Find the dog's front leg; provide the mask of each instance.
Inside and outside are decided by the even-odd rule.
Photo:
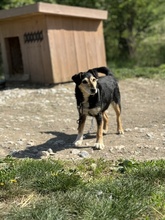
[[[83,138],[83,134],[86,118],[88,116],[84,115],[81,115],[79,120],[78,133],[77,137],[74,143],[72,143],[76,146],[81,146],[82,144]]]
[[[101,113],[99,114],[95,117],[97,122],[97,139],[95,144],[95,148],[100,150],[104,148],[103,137],[103,117]]]

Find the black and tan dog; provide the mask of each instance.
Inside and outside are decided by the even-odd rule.
[[[96,118],[97,126],[97,138],[95,146],[96,149],[103,149],[104,147],[103,138],[103,134],[106,134],[108,130],[108,117],[106,111],[111,103],[116,113],[117,121],[117,134],[124,134],[123,130],[120,116],[121,112],[120,93],[117,81],[116,80],[113,75],[108,68],[104,67],[100,67],[98,68],[91,69],[86,72],[81,72],[73,76],[72,79],[76,84],[75,90],[75,94],[77,102],[77,106],[79,114],[79,119],[78,134],[76,139],[74,143],[75,146],[81,146],[83,139],[83,132],[86,119],[87,116],[92,116]],[[106,74],[106,76],[98,78],[98,72]]]

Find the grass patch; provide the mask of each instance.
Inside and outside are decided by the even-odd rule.
[[[142,67],[126,68],[116,68],[112,69],[116,78],[122,80],[120,79],[135,78],[141,77],[151,79],[165,79],[165,65],[161,65],[160,67]]]
[[[91,159],[80,161],[75,163],[49,160],[34,160],[30,159],[20,160],[11,158],[7,158],[0,161],[0,191],[1,205],[0,219],[11,219],[42,219],[53,220],[57,219],[72,220],[83,219],[87,220],[94,219],[104,220],[111,219],[134,219],[138,220],[159,219],[165,219],[165,160],[141,162],[128,160],[112,162],[101,159],[97,160]],[[6,203],[8,208],[6,210]]]

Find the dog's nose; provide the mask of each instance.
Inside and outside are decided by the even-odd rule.
[[[89,90],[92,92],[90,93],[95,93],[96,91],[97,90],[93,88]]]

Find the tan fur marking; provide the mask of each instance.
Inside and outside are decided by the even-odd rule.
[[[97,128],[97,139],[95,144],[95,148],[99,150],[100,150],[104,149],[103,136],[103,123],[102,121],[101,126],[100,124]]]
[[[106,134],[107,134],[108,130],[108,116],[106,112],[103,112],[103,133]]]
[[[120,115],[121,113],[119,105],[113,102],[112,105],[116,113],[117,127],[117,133],[120,134],[124,134],[124,131],[122,127],[122,124]]]
[[[101,126],[100,124],[97,128],[97,136],[96,143],[104,144],[103,143],[103,123],[102,121]]]

